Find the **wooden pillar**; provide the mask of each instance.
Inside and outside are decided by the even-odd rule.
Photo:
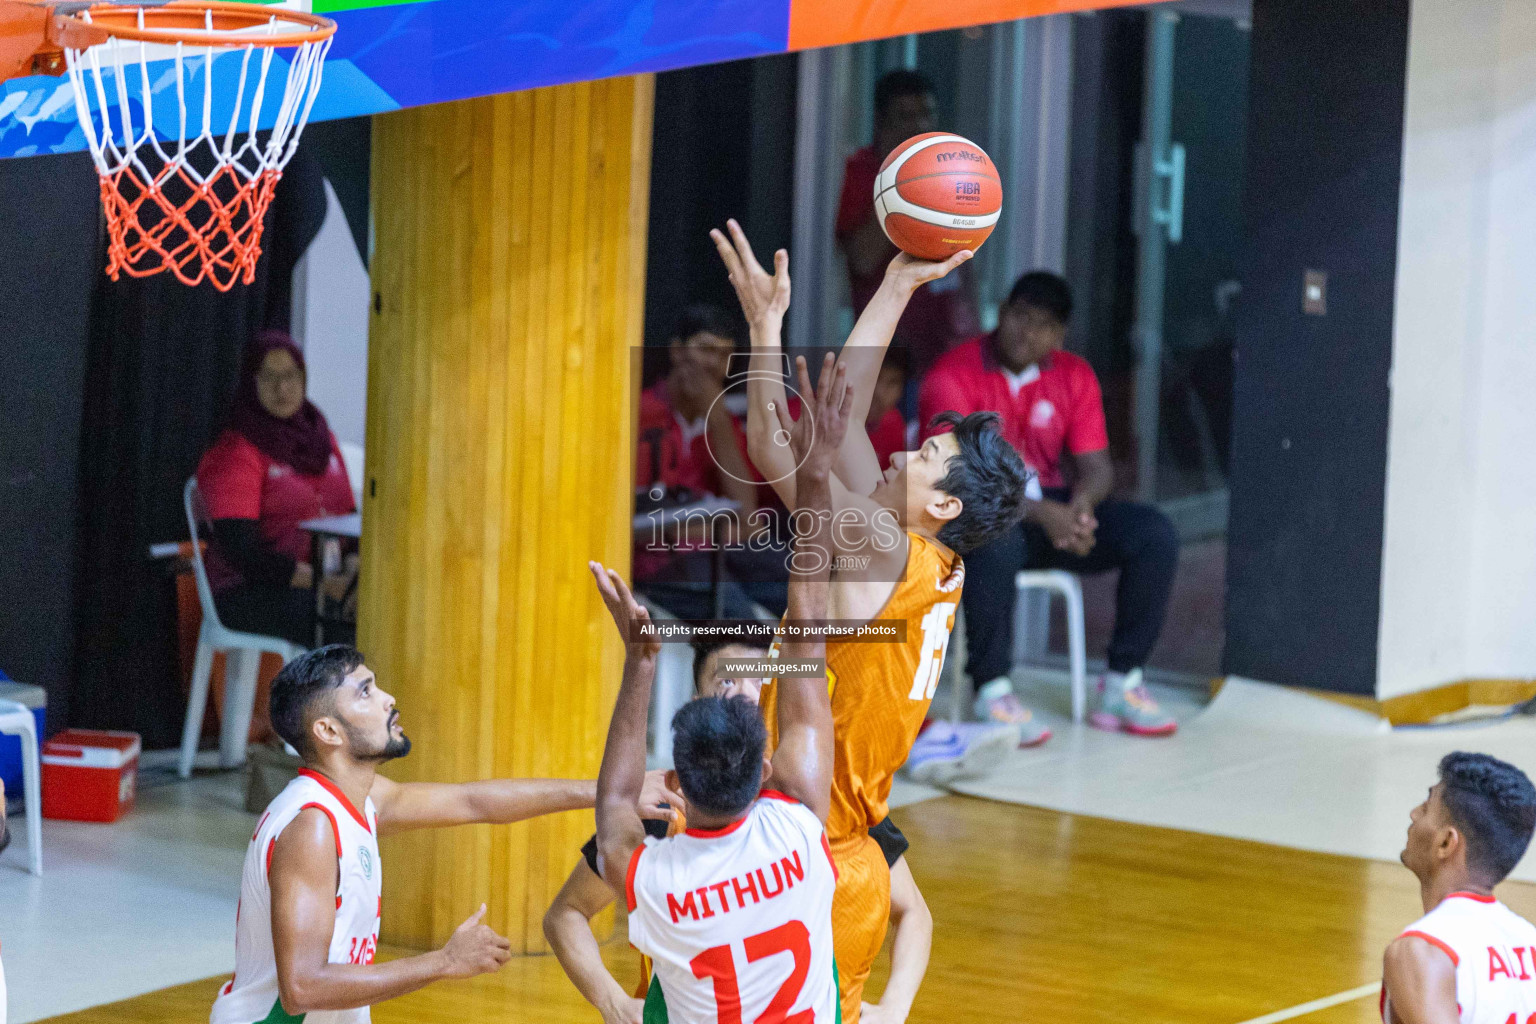
[[[630,351],[641,342],[653,79],[640,75],[405,110],[375,117],[372,164],[373,252],[360,644],[384,687],[396,696],[414,752],[385,770],[395,780],[457,781],[489,777],[595,777],[623,654],[585,567],[589,557],[629,568],[633,399]],[[523,952],[544,951],[540,920],[594,823],[590,810],[517,825],[436,830],[385,840],[383,940],[420,949],[440,944],[484,900],[489,922]]]

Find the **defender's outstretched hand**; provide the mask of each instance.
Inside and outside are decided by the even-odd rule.
[[[606,568],[599,562],[589,560],[589,568],[606,605],[622,638],[632,652],[644,657],[654,657],[659,654],[660,642],[652,638],[642,637],[642,629],[651,622],[648,610],[636,600],[627,584],[617,572]]]
[[[725,265],[748,324],[752,330],[754,343],[760,342],[759,332],[780,327],[789,304],[791,287],[788,269],[788,252],[780,248],[774,255],[775,274],[769,275],[760,264],[738,222],[731,218],[727,223],[729,238],[717,229],[712,229],[710,235]]]
[[[846,367],[829,352],[824,359],[818,384],[813,390],[804,357],[796,357],[798,384],[803,403],[800,419],[794,421],[783,403],[776,403],[773,408],[783,433],[788,434],[788,442],[800,471],[823,476],[829,473],[846,433],[851,414],[853,396],[848,384]]]

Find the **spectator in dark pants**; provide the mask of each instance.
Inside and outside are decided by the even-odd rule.
[[[715,536],[702,516],[683,528],[659,532],[649,524],[636,530],[634,540],[634,571],[639,591],[678,618],[694,620],[715,618],[711,587],[717,540],[725,546],[719,583],[725,618],[752,618],[754,602],[776,616],[786,608],[789,552],[776,510],[760,500],[764,488],[748,460],[743,425],[727,408],[723,397],[737,332],[735,322],[719,308],[701,303],[683,310],[669,343],[670,372],[640,396],[636,466],[638,491],[666,506],[710,496],[730,498],[741,507],[734,515],[724,514]]]
[[[965,614],[969,673],[978,685],[975,713],[981,718],[1021,724],[1026,744],[1044,742],[1050,735],[1013,694],[1009,674],[1012,659],[1016,572],[1026,568],[1057,568],[1085,575],[1119,569],[1114,632],[1107,652],[1108,672],[1098,683],[1094,726],[1141,735],[1168,735],[1177,729],[1143,687],[1143,668],[1161,630],[1177,564],[1178,539],[1169,519],[1152,506],[1109,499],[1114,479],[1099,383],[1087,361],[1062,349],[1073,304],[1068,283],[1054,274],[1034,271],[1017,281],[992,333],[966,342],[941,359],[922,383],[919,412],[925,425],[941,412],[997,411],[1003,416],[1002,430],[1037,476],[1040,489],[1029,506],[1024,525],[966,557],[966,579],[962,599]],[[1071,456],[1075,481],[1069,487],[1062,471],[1063,456]]]

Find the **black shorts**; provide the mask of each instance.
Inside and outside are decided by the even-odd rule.
[[[888,816],[870,830],[869,835],[879,844],[889,867],[893,866],[909,848],[909,841]]]
[[[594,874],[601,876],[597,862],[597,838],[595,834],[581,847],[581,854],[587,865]],[[666,838],[669,832],[670,823],[663,820],[643,819],[642,823],[648,836],[660,839]]]

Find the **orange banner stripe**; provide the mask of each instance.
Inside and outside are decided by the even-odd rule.
[[[925,32],[988,24],[1035,16],[1133,5],[1145,0],[791,0],[789,49],[798,50]]]

